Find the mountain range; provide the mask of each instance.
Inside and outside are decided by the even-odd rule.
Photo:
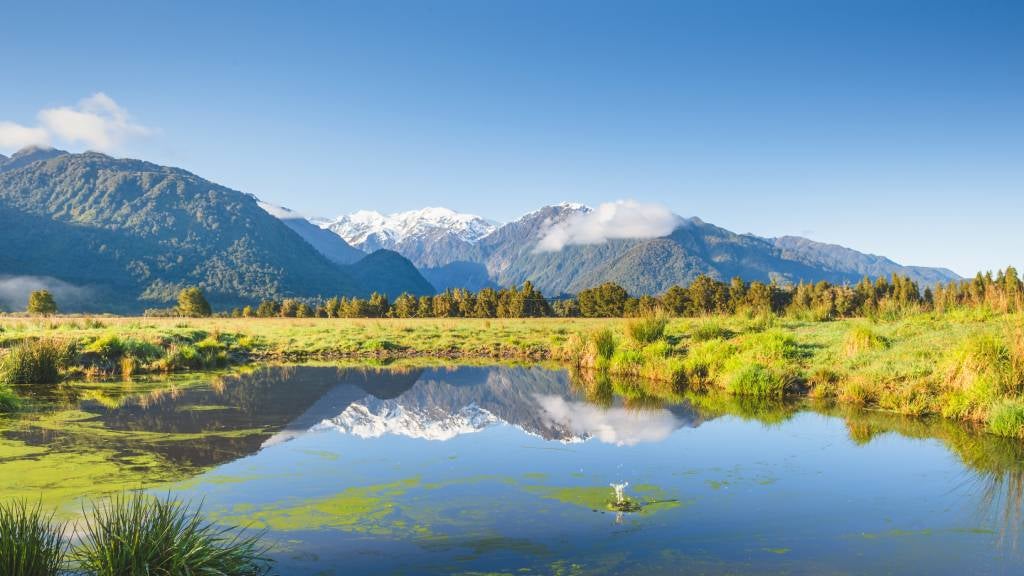
[[[27,148],[0,162],[0,278],[0,308],[21,308],[28,290],[47,285],[59,289],[65,310],[135,313],[147,307],[166,306],[184,285],[201,285],[216,308],[249,304],[271,297],[365,296],[372,292],[426,294],[452,287],[476,289],[532,282],[547,295],[574,293],[611,280],[635,294],[654,294],[703,274],[726,280],[736,275],[748,280],[857,282],[860,278],[904,274],[926,285],[959,278],[947,269],[903,266],[888,259],[797,237],[765,238],[732,232],[694,218],[674,218],[674,229],[655,238],[619,239],[542,251],[540,243],[551,230],[592,214],[591,207],[568,203],[546,206],[506,224],[437,207],[389,215],[363,210],[333,219],[307,219],[294,211],[263,202],[251,195],[216,184],[184,170],[91,152],[73,154],[54,149]]]
[[[366,295],[373,292],[431,294],[433,288],[406,258],[388,250],[368,254],[343,249],[344,240],[309,224],[304,238],[282,219],[268,214],[254,197],[210,182],[184,170],[128,159],[117,159],[97,153],[70,154],[56,149],[25,149],[0,163],[0,247],[0,273],[8,278],[43,278],[81,288],[87,294],[64,308],[68,310],[138,312],[145,307],[166,306],[184,285],[201,285],[216,308],[246,304],[270,297],[314,297],[320,295]],[[305,239],[319,231],[321,242]],[[24,306],[23,301],[8,303],[9,307]],[[305,221],[291,224],[302,228]]]
[[[642,239],[618,239],[590,245],[567,245],[556,251],[538,250],[539,243],[549,230],[593,210],[582,204],[565,203],[543,207],[503,226],[475,215],[461,214],[438,207],[385,216],[375,212],[358,212],[331,220],[313,220],[324,229],[334,232],[356,249],[393,249],[410,259],[436,288],[464,287],[475,290],[485,287],[520,284],[528,279],[546,294],[574,293],[607,281],[616,282],[635,294],[657,294],[676,284],[686,285],[701,273],[724,280],[737,276],[749,280],[790,282],[827,280],[836,283],[853,283],[866,276],[874,278],[899,273],[928,286],[960,278],[951,270],[901,265],[887,258],[793,236],[764,238],[748,234],[738,234],[694,218],[679,218],[674,231],[661,237]]]

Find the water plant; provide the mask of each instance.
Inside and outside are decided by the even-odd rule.
[[[64,537],[66,529],[65,524],[54,521],[52,513],[48,515],[43,512],[40,504],[29,505],[24,499],[0,503],[0,574],[24,576],[57,576],[65,567],[65,562],[68,546]]]
[[[176,576],[186,574],[197,574],[248,576],[264,574],[269,571],[269,562],[258,536],[248,536],[236,528],[221,528],[204,519],[199,508],[168,498],[158,498],[137,492],[116,495],[107,501],[92,504],[92,509],[85,514],[82,543],[74,550],[73,557],[81,571],[96,576],[119,576],[129,574],[157,576]]]

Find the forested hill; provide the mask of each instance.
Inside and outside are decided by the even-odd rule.
[[[397,294],[405,291],[420,294],[433,292],[432,288],[406,259],[392,252],[342,267],[330,261],[286,225],[260,208],[254,197],[210,182],[186,171],[137,160],[112,158],[98,153],[71,154],[34,148],[0,161],[0,247],[0,276],[46,276],[85,288],[95,296],[82,308],[132,312],[168,302],[183,285],[201,285],[215,305],[223,306],[248,303],[272,296],[365,295],[375,291]]]

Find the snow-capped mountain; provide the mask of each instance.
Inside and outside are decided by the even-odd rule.
[[[319,225],[334,232],[351,244],[367,250],[382,248],[394,249],[409,239],[437,237],[438,233],[448,235],[469,243],[473,243],[488,235],[498,227],[496,223],[475,215],[456,212],[447,208],[437,207],[429,207],[422,209],[385,215],[375,211],[362,210],[351,214],[341,216],[333,221],[317,221]]]
[[[330,430],[349,434],[362,438],[377,438],[388,434],[437,441],[446,441],[463,434],[477,432],[501,421],[497,416],[473,403],[451,412],[439,406],[407,407],[394,400],[382,400],[371,397],[361,402],[351,404],[340,415],[324,421],[313,427],[312,431]]]
[[[499,227],[496,223],[475,215],[459,213],[446,208],[431,207],[418,210],[385,215],[374,211],[360,211],[331,220],[313,220],[317,225],[336,234],[353,246],[367,252],[383,249],[392,250],[404,255],[420,268],[430,268],[445,265],[455,261],[475,261],[475,244]]]

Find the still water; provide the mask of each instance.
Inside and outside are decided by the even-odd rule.
[[[974,432],[951,422],[920,420],[806,404],[761,404],[724,397],[693,396],[662,400],[645,396],[634,383],[589,379],[544,367],[350,368],[310,366],[263,368],[227,376],[127,383],[71,384],[38,393],[37,410],[0,421],[0,498],[36,498],[73,519],[85,499],[123,488],[143,488],[200,502],[215,521],[265,530],[280,574],[905,574],[1008,574],[1024,572],[1019,536],[1024,478],[1024,444]],[[617,512],[613,483],[618,485],[633,511]]]

